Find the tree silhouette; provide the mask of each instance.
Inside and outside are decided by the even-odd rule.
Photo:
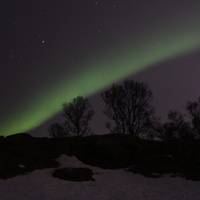
[[[50,137],[51,136],[55,138],[60,138],[68,136],[67,135],[67,134],[64,129],[64,128],[61,124],[57,123],[53,123],[55,124],[51,124],[49,128]]]
[[[107,122],[107,128],[109,128],[111,132],[115,133],[130,134],[137,136],[142,132],[149,127],[151,119],[153,115],[153,109],[150,103],[152,98],[152,91],[148,88],[146,84],[133,81],[129,80],[130,81],[126,81],[121,85],[113,84],[111,88],[102,93],[102,98],[105,104],[105,108],[104,112],[108,118],[114,122],[114,128]]]
[[[64,114],[64,126],[65,132],[71,135],[82,136],[91,133],[91,129],[89,127],[89,122],[92,118],[94,114],[94,112],[88,100],[88,99],[79,96],[75,98],[70,103],[64,104],[63,108]]]
[[[181,139],[186,140],[195,138],[192,132],[191,127],[189,122],[185,121],[185,119],[183,115],[177,111],[170,111],[168,114],[168,120],[164,125],[164,130],[162,134],[162,139],[168,141],[176,139]]]
[[[197,101],[190,101],[188,102],[186,107],[190,115],[192,120],[192,124],[195,131],[200,135],[200,96]]]

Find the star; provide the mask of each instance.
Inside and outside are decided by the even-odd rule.
[[[96,0],[95,3],[96,6],[101,6],[101,2],[102,3],[100,0]]]
[[[112,3],[114,4],[112,6],[114,9],[119,8],[119,3],[120,2],[116,1]]]
[[[99,33],[102,33],[102,29],[98,28],[100,29],[97,29],[98,34]]]
[[[117,7],[117,5],[115,4],[113,4],[113,8],[116,9]]]
[[[47,42],[45,40],[41,40],[41,44],[45,45],[44,44]]]
[[[15,55],[14,54],[10,54],[9,57],[10,60],[14,60],[15,59]]]

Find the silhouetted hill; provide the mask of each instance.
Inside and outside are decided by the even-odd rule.
[[[70,137],[57,139],[45,138],[34,138],[27,134],[18,134],[0,139],[0,178],[9,178],[18,175],[30,172],[36,169],[51,168],[59,167],[59,163],[55,160],[62,154],[65,154],[69,156],[75,156],[84,163],[91,165],[109,169],[126,168],[130,171],[153,177],[161,176],[163,174],[171,174],[177,176],[183,176],[190,179],[200,179],[200,140],[188,141],[180,141],[176,140],[169,142],[153,141],[140,139],[132,136],[124,135],[105,135],[82,137]]]

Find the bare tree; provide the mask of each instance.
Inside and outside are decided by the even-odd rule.
[[[177,111],[170,111],[168,114],[168,120],[164,125],[164,130],[162,135],[162,139],[167,141],[177,139],[182,139],[186,140],[195,138],[194,137],[194,135],[192,132],[190,123],[186,121],[183,115]]]
[[[110,120],[111,119],[114,123],[114,127],[107,123],[107,127],[114,133],[131,134],[138,136],[140,133],[145,131],[148,127],[150,123],[151,118],[153,115],[153,109],[150,103],[152,98],[152,93],[146,84],[133,81],[125,81],[122,85],[118,85],[114,84],[111,88],[101,94],[105,104],[105,108],[104,112]]]
[[[64,124],[65,132],[66,132],[71,135],[82,136],[91,133],[91,129],[89,127],[89,122],[92,118],[94,114],[94,112],[88,100],[89,99],[87,99],[80,96],[73,99],[72,102],[65,104],[64,105],[63,112],[64,110],[64,120],[65,118]]]
[[[55,124],[51,124],[49,128],[49,132],[51,137],[58,138],[66,137],[67,135],[67,134],[64,130],[64,128],[61,124],[57,123],[53,123]]]
[[[200,96],[197,101],[195,101],[191,102],[191,101],[187,103],[187,107],[186,105],[188,111],[190,115],[192,120],[192,124],[195,131],[200,135]]]

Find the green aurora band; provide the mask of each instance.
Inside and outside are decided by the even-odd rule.
[[[200,29],[199,25],[195,23],[187,27],[181,27],[174,28],[166,27],[158,31],[153,35],[149,35],[139,38],[136,43],[135,38],[123,47],[117,48],[119,47],[113,48],[112,54],[100,56],[98,60],[92,61],[91,60],[83,64],[88,66],[85,70],[76,74],[70,79],[65,80],[64,78],[52,88],[46,90],[34,97],[24,105],[23,109],[20,109],[14,113],[6,120],[1,124],[0,131],[1,135],[7,135],[22,132],[30,131],[39,126],[61,110],[63,103],[70,100],[78,95],[88,96],[99,91],[117,81],[127,77],[158,63],[186,54],[200,47]]]

